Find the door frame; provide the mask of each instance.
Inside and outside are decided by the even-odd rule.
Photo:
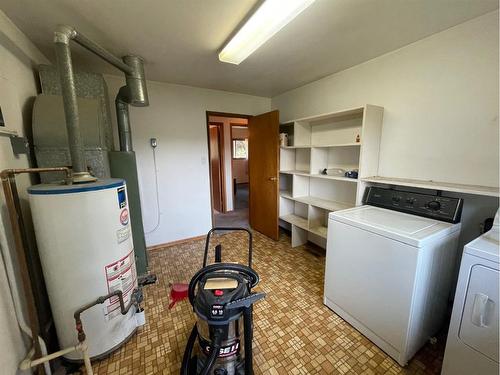
[[[226,201],[225,166],[224,143],[224,130],[223,123],[219,122],[208,122],[207,127],[208,135],[209,161],[211,156],[210,139],[210,127],[215,125],[218,129],[218,136],[219,158],[220,179],[221,203],[221,207],[222,213],[227,213]],[[212,175],[212,169],[211,162],[209,162],[210,178],[210,187],[212,206],[212,214],[213,212],[213,202]]]
[[[214,204],[212,196],[212,181],[211,183],[212,170],[210,160],[210,125],[215,125],[222,126],[222,150],[218,150],[222,156],[221,158],[221,162],[223,165],[222,171],[223,181],[222,187],[223,195],[223,200],[222,205],[223,209],[223,213],[227,213],[225,174],[225,168],[224,139],[224,131],[223,123],[217,122],[210,122],[210,116],[216,116],[230,118],[241,118],[249,120],[253,115],[240,114],[223,112],[210,111],[206,111],[206,124],[208,152],[208,169],[209,185],[210,193],[211,211],[212,229],[214,226],[215,221],[214,214]],[[219,144],[219,148],[221,148],[221,144]],[[231,163],[231,169],[232,167],[232,161]],[[230,156],[232,159],[232,154]],[[234,191],[233,196],[234,198]],[[232,145],[232,139],[231,142]]]

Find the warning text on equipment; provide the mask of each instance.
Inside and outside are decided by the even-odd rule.
[[[125,306],[128,305],[133,291],[136,284],[137,277],[133,249],[128,255],[106,266],[105,267],[105,271],[109,293],[119,290],[123,291],[123,297]],[[107,300],[103,310],[107,320],[120,314],[120,305],[118,297],[113,297]]]

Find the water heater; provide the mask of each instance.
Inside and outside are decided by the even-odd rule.
[[[118,289],[122,290],[126,306],[130,300],[133,291],[137,286],[137,278],[126,186],[124,181],[119,179],[103,179],[93,183],[68,185],[58,184],[44,184],[32,186],[28,190],[38,248],[59,342],[62,349],[77,344],[77,337],[73,315],[75,310],[99,297]],[[118,299],[111,299],[84,312],[82,316],[91,358],[99,358],[111,352],[123,343],[135,332],[137,325],[134,308],[130,309],[126,316],[121,314]],[[81,352],[72,352],[65,357],[70,360],[81,360]]]

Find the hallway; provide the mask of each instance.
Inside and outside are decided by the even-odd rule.
[[[234,196],[234,210],[224,213],[215,212],[214,219],[214,226],[223,227],[221,226],[230,227],[242,227],[249,228],[248,195],[249,197],[248,184],[246,183],[244,184],[236,184],[236,193]]]

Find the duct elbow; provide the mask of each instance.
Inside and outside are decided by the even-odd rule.
[[[76,30],[72,27],[67,25],[58,25],[54,33],[54,43],[61,43],[69,45],[70,41],[71,40],[75,38],[77,34]]]
[[[126,84],[128,91],[128,103],[133,106],[143,107],[149,105],[149,100],[148,96],[146,80],[144,70],[144,61],[141,57],[133,55],[123,56],[123,61],[133,70],[129,73],[126,73]]]

